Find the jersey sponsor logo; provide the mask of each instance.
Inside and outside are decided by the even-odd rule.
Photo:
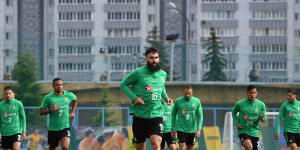
[[[14,105],[11,107],[14,109],[17,107]]]
[[[152,86],[151,85],[147,85],[146,88],[147,93],[148,92],[152,91]]]
[[[8,117],[8,113],[4,112],[4,117]]]
[[[244,115],[244,119],[247,120],[249,118],[248,115]]]
[[[183,109],[182,112],[182,114],[185,114],[186,112],[187,111]]]
[[[292,117],[293,115],[293,113],[291,112],[289,112],[289,116]]]

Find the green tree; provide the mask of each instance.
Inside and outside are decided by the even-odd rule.
[[[121,124],[121,120],[119,120],[116,118],[114,118],[115,112],[115,110],[105,110],[104,113],[105,116],[104,121],[104,126],[116,126]],[[110,106],[111,98],[110,100],[109,95],[110,89],[108,88],[103,88],[101,91],[101,97],[99,105],[101,107],[110,107]],[[98,111],[96,116],[92,118],[94,126],[101,126],[102,124],[102,110]]]
[[[148,35],[147,41],[151,46],[152,47],[157,48],[159,51],[160,62],[159,64],[162,70],[163,70],[169,75],[170,69],[170,63],[168,57],[168,51],[169,49],[167,45],[166,47],[166,42],[164,40],[160,40],[160,36],[159,38],[157,27],[155,27],[157,26],[153,27],[152,31],[149,32],[149,37]],[[179,78],[178,77],[177,73],[174,70],[173,72],[173,79],[174,81]],[[168,77],[167,75],[167,80],[169,80],[169,76]],[[148,48],[150,47],[146,47],[146,49]]]
[[[42,88],[40,84],[37,83],[38,77],[38,71],[37,64],[34,58],[28,53],[23,53],[18,55],[18,61],[16,64],[12,73],[12,78],[17,81],[17,85],[13,86],[13,87],[15,94],[15,98],[21,101],[22,101],[23,105],[26,106],[40,106],[42,99],[42,91],[41,93]],[[45,121],[40,120],[42,119],[46,119],[45,117],[41,118],[39,114],[39,109],[28,109],[24,111],[26,111],[26,116],[28,121],[28,126],[41,126]]]
[[[223,54],[221,54],[220,50],[224,48],[223,47],[222,43],[218,41],[219,39],[216,35],[216,34],[213,27],[210,30],[210,36],[206,44],[204,44],[204,47],[206,47],[208,54],[205,55],[205,59],[203,61],[204,63],[208,63],[210,67],[210,70],[204,74],[202,81],[227,81],[227,78],[224,72],[223,73],[223,69],[226,65],[226,59],[225,59]]]

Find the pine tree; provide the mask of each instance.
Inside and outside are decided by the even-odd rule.
[[[205,59],[203,61],[204,63],[208,63],[210,67],[210,70],[204,74],[203,79],[203,81],[227,81],[227,78],[223,70],[226,65],[226,59],[225,59],[223,54],[221,54],[220,50],[223,49],[222,43],[218,41],[219,39],[216,35],[216,34],[213,27],[210,30],[210,36],[211,36],[208,40],[208,42],[204,45],[206,48],[208,52],[209,53],[205,55]]]

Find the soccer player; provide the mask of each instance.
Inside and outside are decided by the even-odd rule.
[[[128,75],[120,84],[120,88],[132,101],[132,106],[131,113],[133,116],[133,124],[132,126],[135,146],[137,150],[144,150],[146,145],[145,139],[150,137],[151,146],[153,150],[159,150],[162,138],[163,127],[162,116],[164,115],[163,106],[161,100],[162,96],[168,103],[172,101],[167,95],[165,90],[166,72],[160,69],[159,62],[159,51],[155,48],[148,48],[145,53],[145,60],[147,64],[135,70]],[[132,89],[128,88],[132,85]]]
[[[23,105],[19,100],[15,99],[14,100],[14,96],[13,89],[12,88],[7,86],[8,87],[4,87],[4,98],[5,99],[0,102],[0,131],[2,138],[2,148],[5,150],[10,149],[19,150],[21,145],[21,140],[26,138],[26,118],[24,109]]]
[[[61,145],[62,150],[67,150],[69,149],[70,141],[70,136],[69,119],[72,120],[74,119],[76,107],[77,107],[77,102],[76,97],[73,93],[63,90],[63,84],[62,79],[58,78],[55,78],[52,83],[52,88],[53,86],[54,91],[45,96],[40,109],[40,113],[41,115],[45,115],[49,114],[50,118],[50,122],[48,128],[48,140],[49,148],[52,150],[57,150],[60,141]],[[70,114],[69,112],[69,106],[71,102],[72,104],[72,109]]]
[[[184,96],[177,98],[174,103],[174,106],[172,114],[172,129],[171,133],[174,138],[175,136],[175,131],[177,131],[177,134],[179,141],[178,140],[180,150],[185,150],[187,146],[187,150],[192,150],[194,146],[195,142],[195,138],[199,138],[200,136],[202,126],[203,116],[202,108],[201,103],[199,99],[193,96],[193,90],[191,86],[186,86],[184,89]],[[177,116],[177,121],[176,119]]]
[[[259,127],[258,125],[259,121],[265,122],[266,109],[265,104],[256,98],[257,96],[257,89],[254,85],[250,85],[248,86],[247,87],[247,98],[244,99],[237,102],[234,106],[232,112],[232,116],[235,123],[238,129],[238,134],[243,147],[247,150],[258,150],[259,144],[258,146],[259,136]],[[239,113],[238,117],[237,113]]]
[[[161,150],[164,150],[165,146],[165,144],[166,142],[170,150],[175,150],[176,148],[176,137],[175,139],[172,135],[171,137],[171,132],[172,116],[172,112],[174,105],[173,103],[172,103],[168,105],[165,101],[163,104],[164,108],[163,125],[163,133],[161,145]]]
[[[287,143],[291,150],[295,150],[300,149],[300,128],[299,130],[300,122],[300,103],[296,98],[296,90],[292,89],[291,89],[287,91],[287,99],[289,100],[281,105],[276,126],[276,139],[279,140],[280,134],[280,123],[282,119],[282,116],[284,119],[284,133],[286,140]]]

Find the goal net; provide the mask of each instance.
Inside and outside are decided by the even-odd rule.
[[[281,121],[280,138],[278,141],[275,139],[276,130],[275,132],[276,123],[278,116],[278,112],[267,112],[266,115],[267,121],[263,123],[262,122],[259,124],[260,128],[260,132],[259,143],[260,150],[282,150],[287,148],[285,140],[282,131],[283,133],[282,122],[284,121]],[[237,129],[236,125],[235,125],[230,111],[225,114],[224,125],[223,135],[222,144],[222,149],[225,150],[238,150],[242,149],[241,143],[239,138],[238,136]]]

